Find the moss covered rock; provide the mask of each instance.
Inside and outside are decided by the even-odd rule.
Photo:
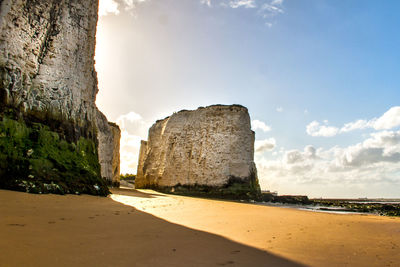
[[[0,188],[10,189],[35,193],[57,193],[61,194],[70,193],[78,194],[83,193],[106,196],[110,192],[100,174],[100,166],[98,160],[97,149],[95,141],[89,138],[81,137],[76,141],[68,141],[43,123],[27,123],[22,119],[11,118],[3,114],[0,118]]]

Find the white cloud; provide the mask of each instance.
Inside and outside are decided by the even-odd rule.
[[[138,5],[136,4],[140,4],[149,1],[147,0],[122,0],[123,3],[125,7],[125,10],[129,10],[128,11],[133,9]]]
[[[121,167],[121,173],[136,173],[137,167],[138,158],[140,147],[140,141],[147,139],[148,130],[151,124],[143,119],[142,116],[132,111],[126,114],[122,115],[117,118],[117,123],[121,129],[120,151]]]
[[[261,153],[272,150],[275,148],[276,144],[276,140],[273,138],[267,138],[269,139],[260,140],[256,140],[255,143],[255,152],[257,153]]]
[[[307,160],[316,158],[316,149],[312,146],[310,145],[305,147],[303,152],[298,150],[292,150],[285,152],[284,156],[283,157],[283,161],[287,164],[295,164],[300,162],[304,162]]]
[[[265,26],[272,27],[274,23],[272,20],[276,15],[285,13],[283,7],[283,0],[271,0],[259,6],[256,4],[256,0],[227,0],[220,3],[221,6],[228,7],[235,9],[240,8],[256,9],[258,14],[265,19]],[[150,0],[99,0],[99,16],[106,16],[111,14],[116,15],[120,14],[121,8],[127,11],[133,11],[137,5],[148,1]],[[212,7],[212,0],[199,0],[201,4],[207,5],[208,7]]]
[[[247,8],[256,8],[255,0],[231,0],[228,5],[232,8],[244,7]]]
[[[120,116],[117,119],[117,124],[123,129],[125,129],[127,127],[127,123],[134,123],[141,124],[143,123],[143,119],[141,115],[132,111],[128,113]],[[135,126],[137,126],[136,124]]]
[[[149,0],[99,0],[99,16],[106,16],[110,14],[117,15],[120,13],[120,7],[123,6],[126,11],[129,11],[135,8],[137,4],[140,4],[145,2]]]
[[[131,122],[136,121],[142,120],[142,116],[139,114],[132,111],[126,114],[122,115],[121,115],[116,119],[119,120],[122,122],[124,122],[126,120]]]
[[[263,132],[267,132],[271,130],[271,127],[267,125],[263,122],[259,120],[252,120],[251,122],[252,128],[254,131],[258,130],[262,130]]]
[[[340,130],[340,132],[348,132],[359,129],[363,129],[371,127],[371,123],[370,121],[362,120],[358,120],[354,122],[346,123]]]
[[[386,112],[379,118],[374,122],[374,129],[379,130],[387,129],[391,129],[400,126],[400,106],[396,106],[391,108]]]
[[[339,131],[339,129],[335,127],[324,125],[322,125],[316,121],[313,121],[306,126],[306,130],[307,134],[308,134],[315,137],[320,137],[318,136],[325,137],[331,137],[336,135]]]
[[[312,136],[318,136],[331,137],[337,134],[342,133],[346,133],[351,131],[372,128],[376,130],[389,130],[400,126],[400,106],[396,106],[391,108],[380,117],[378,118],[373,118],[369,120],[361,119],[348,123],[344,124],[344,126],[339,129],[337,127],[321,125],[316,121],[311,122],[310,124],[306,126],[307,133]],[[324,121],[325,125],[329,122]]]
[[[260,10],[262,11],[266,11],[270,14],[269,15],[280,13],[284,13],[283,8],[282,10],[282,5],[283,1],[275,1],[275,0],[268,3],[266,3],[261,6]]]
[[[111,14],[118,15],[120,11],[119,10],[119,5],[116,1],[112,0],[100,0],[99,3],[99,16],[105,16],[109,14]]]
[[[283,112],[284,108],[283,110],[283,107],[277,107],[276,110],[278,112]]]
[[[370,134],[368,138],[361,142],[347,147],[340,147],[336,146],[326,150],[320,148],[316,149],[312,146],[306,146],[303,151],[299,150],[288,150],[283,153],[278,153],[276,160],[268,160],[264,158],[256,157],[256,162],[260,181],[263,188],[275,190],[292,188],[291,192],[286,191],[285,193],[301,193],[300,188],[302,188],[306,191],[312,188],[318,188],[317,194],[326,195],[331,188],[340,188],[334,193],[338,196],[354,196],[355,193],[361,195],[369,190],[370,194],[374,194],[374,190],[369,189],[378,187],[391,188],[400,186],[400,131],[382,131]],[[345,192],[346,188],[351,188],[359,190],[358,192],[349,191]]]
[[[130,10],[134,8],[135,6],[135,2],[145,2],[143,1],[127,0],[123,0],[123,1],[125,4],[125,10]]]
[[[347,166],[351,166],[355,167],[369,164],[374,164],[384,162],[400,162],[400,131],[397,132],[389,131],[380,132],[371,134],[371,138],[366,139],[365,141],[349,147],[342,151],[342,153],[338,159],[341,165],[345,167]]]
[[[211,7],[211,0],[200,0],[201,4],[205,4],[209,7]]]
[[[138,158],[140,147],[140,141],[143,139],[139,136],[129,134],[129,132],[125,130],[121,130],[120,151],[120,164],[121,172],[122,174],[127,173],[136,173],[137,167]]]
[[[266,20],[265,22],[266,26],[271,27],[272,27],[274,23],[273,19],[278,15],[285,13],[283,7],[283,0],[273,0],[266,3],[262,4],[260,8],[258,9],[258,13]]]
[[[265,21],[265,25],[268,27],[272,27],[274,23],[273,18],[278,15],[285,13],[283,6],[283,0],[263,0],[258,6],[256,0],[223,0],[219,5],[224,7],[236,9],[241,8],[253,9],[256,10],[256,14],[262,17]],[[212,7],[212,0],[199,0],[201,4],[207,5],[208,7]]]

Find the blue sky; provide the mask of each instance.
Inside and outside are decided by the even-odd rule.
[[[229,104],[237,103],[248,107],[256,135],[256,160],[261,184],[264,189],[277,190],[281,194],[305,194],[315,197],[400,197],[400,49],[400,41],[398,12],[400,5],[399,1],[335,0],[210,0],[100,0],[100,14],[97,38],[96,58],[100,92],[96,101],[110,120],[117,121],[123,130],[121,158],[123,172],[136,172],[137,153],[140,139],[147,139],[147,128],[156,120],[182,109],[191,109],[216,103]]]

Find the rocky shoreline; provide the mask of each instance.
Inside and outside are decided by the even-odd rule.
[[[229,200],[261,204],[274,204],[293,205],[297,208],[303,208],[307,210],[332,212],[355,213],[365,213],[384,216],[395,216],[400,217],[400,202],[383,202],[375,201],[367,202],[354,199],[344,200],[346,199],[310,199],[306,196],[298,195],[275,195],[271,193],[260,193],[254,190],[242,190],[238,189],[236,191],[229,187],[225,189],[200,186],[191,187],[178,185],[178,186],[166,188],[155,188],[154,190],[167,194],[187,196],[214,199]]]
[[[328,209],[324,207],[333,208],[337,207],[339,212],[340,211],[363,213],[377,214],[385,216],[400,216],[400,203],[396,202],[392,203],[388,202],[381,203],[372,201],[373,202],[358,202],[355,200],[326,199],[325,199],[312,199],[313,206],[322,206],[321,210]]]

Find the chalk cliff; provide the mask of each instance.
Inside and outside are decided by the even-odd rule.
[[[115,127],[109,125],[106,118],[98,110],[95,104],[95,98],[98,91],[97,76],[94,66],[95,39],[98,7],[98,0],[79,1],[75,0],[1,0],[0,5],[0,161],[0,187],[39,192],[53,191],[78,193],[107,194],[108,190],[102,177],[110,181],[116,181],[118,168],[108,166],[119,161],[119,156],[115,155],[119,136]]]
[[[213,195],[230,195],[238,197],[248,194],[256,194],[260,192],[254,160],[254,133],[251,129],[249,113],[245,107],[238,105],[215,105],[204,108],[200,108],[194,111],[181,111],[155,123],[149,130],[148,142],[142,141],[140,150],[137,177],[135,183],[136,188],[153,188],[170,191],[184,191],[196,193],[209,193]]]
[[[101,175],[109,185],[115,186],[119,187],[120,177],[120,144],[121,132],[119,126],[113,123],[107,121],[106,117],[100,112],[97,114],[97,118],[96,122],[98,130],[98,134],[97,136],[99,144],[99,160],[101,167]]]

